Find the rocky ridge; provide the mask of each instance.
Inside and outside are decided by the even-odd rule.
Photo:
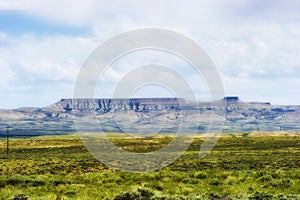
[[[111,99],[107,98],[99,99],[62,99],[58,102],[49,106],[41,108],[22,108],[11,110],[0,110],[0,126],[1,134],[4,135],[4,130],[9,126],[11,135],[32,135],[55,134],[63,134],[72,132],[76,132],[79,126],[81,130],[90,131],[125,132],[135,133],[144,132],[151,132],[174,133],[180,129],[181,124],[185,127],[183,132],[197,132],[201,133],[205,132],[209,129],[211,131],[218,130],[224,121],[223,132],[264,131],[300,131],[300,106],[292,105],[272,105],[267,102],[243,102],[237,97],[226,97],[218,101],[208,102],[199,102],[191,101],[179,98],[153,98]]]

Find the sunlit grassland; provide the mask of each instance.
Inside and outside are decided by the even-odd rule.
[[[187,152],[172,164],[158,171],[143,173],[132,173],[117,171],[106,166],[95,159],[85,148],[77,135],[51,136],[45,136],[22,139],[18,138],[10,139],[10,154],[6,159],[6,139],[0,139],[0,199],[12,199],[17,194],[24,194],[30,199],[125,199],[129,197],[138,199],[142,196],[149,199],[215,199],[219,198],[236,199],[299,199],[300,189],[300,136],[254,137],[245,137],[250,134],[241,133],[228,137],[221,137],[212,151],[205,158],[199,159],[199,151],[204,139],[197,136]],[[161,148],[172,140],[172,135],[159,136],[154,138],[125,138],[121,135],[108,134],[111,141],[119,147],[130,151],[141,152],[146,152]]]

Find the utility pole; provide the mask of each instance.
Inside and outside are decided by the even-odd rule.
[[[6,129],[7,145],[6,154],[7,154],[7,158],[8,158],[9,152],[9,126],[7,126]]]

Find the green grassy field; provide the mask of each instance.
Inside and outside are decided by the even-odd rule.
[[[133,199],[270,199],[300,199],[300,136],[260,137],[221,137],[212,152],[203,159],[199,159],[199,151],[203,138],[196,138],[187,152],[175,162],[167,167],[158,171],[143,173],[132,173],[117,171],[102,164],[98,161],[86,150],[81,141],[76,135],[67,135],[65,136],[47,136],[22,139],[10,139],[10,155],[6,160],[6,143],[5,139],[0,139],[0,199],[9,199],[27,197],[31,199],[104,199],[128,200]],[[170,137],[142,139],[125,139],[121,137],[112,137],[111,141],[122,148],[132,151],[143,152],[162,147],[170,141]]]

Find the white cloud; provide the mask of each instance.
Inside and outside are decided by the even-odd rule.
[[[6,42],[0,45],[0,53],[1,57],[0,62],[1,71],[0,78],[0,90],[2,95],[5,95],[5,102],[1,102],[0,106],[10,107],[21,106],[45,106],[63,97],[72,97],[73,85],[81,66],[86,58],[94,49],[99,43],[92,38],[60,36],[47,36],[41,37],[34,34],[25,34],[20,37],[6,36]],[[29,101],[31,97],[32,102]]]
[[[203,45],[218,67],[220,71],[226,74],[235,75],[244,74],[250,76],[258,76],[265,74],[267,78],[282,76],[297,76],[300,65],[300,61],[299,57],[300,49],[297,47],[300,42],[299,37],[294,34],[290,34],[290,26],[283,24],[279,25],[262,22],[250,27],[251,29],[240,30],[239,28],[233,29],[242,33],[237,34],[224,31],[222,35],[218,35],[219,38],[211,41],[207,41],[203,42]],[[293,31],[300,33],[300,27],[293,27]],[[211,36],[216,38],[218,36]]]
[[[225,88],[225,92],[229,95],[238,95],[242,100],[247,101],[261,101],[270,102],[273,104],[291,104],[289,105],[295,104],[299,105],[300,93],[299,95],[300,87],[300,78],[278,78],[270,80],[266,79],[253,79],[245,77],[240,77],[223,75],[223,79],[224,83],[227,87]]]
[[[28,77],[32,79],[57,80],[64,80],[73,81],[76,77],[81,65],[90,52],[97,46],[98,42],[97,42],[90,38],[60,36],[40,37],[33,34],[26,34],[19,38],[10,38],[10,43],[0,46],[0,50],[2,59],[11,64],[11,70],[25,72]]]
[[[15,76],[15,74],[8,64],[5,62],[0,58],[0,66],[1,70],[0,77],[0,88],[6,88],[9,83],[10,82],[14,80]]]
[[[298,9],[300,2],[295,0],[283,1],[261,1],[257,0],[225,1],[157,1],[143,1],[139,0],[129,1],[78,1],[74,2],[69,0],[65,1],[4,0],[0,2],[0,9],[21,9],[34,17],[56,23],[85,28],[93,31],[90,36],[43,36],[38,33],[23,35],[16,38],[0,32],[0,42],[1,68],[11,74],[2,79],[7,82],[17,79],[43,80],[56,81],[59,86],[61,82],[67,81],[72,82],[85,59],[92,50],[103,41],[121,32],[144,27],[156,27],[170,29],[185,34],[198,42],[204,48],[215,63],[222,76],[227,95],[233,94],[243,96],[245,100],[270,100],[280,103],[297,103],[295,91],[299,91],[300,61],[300,13]],[[123,71],[118,68],[107,71],[108,79],[118,80],[129,68],[123,68],[128,60],[121,62]],[[143,60],[135,60],[127,63],[136,66],[141,64]],[[33,87],[29,81],[25,83]],[[278,94],[285,94],[285,98]],[[194,79],[189,80],[195,83]]]

